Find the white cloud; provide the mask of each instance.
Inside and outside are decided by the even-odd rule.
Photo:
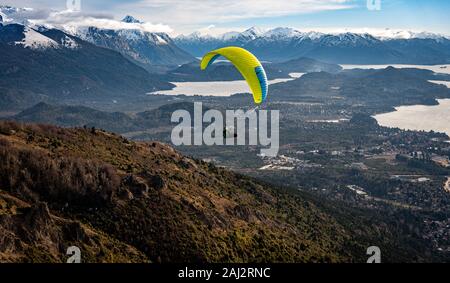
[[[66,30],[73,31],[81,27],[85,27],[92,26],[107,29],[111,29],[115,30],[122,29],[134,29],[150,32],[164,32],[169,33],[173,31],[171,27],[165,24],[139,23],[127,23],[113,19],[110,15],[95,13],[87,13],[69,10],[58,11],[41,9],[19,9],[10,13],[7,18],[19,23],[27,22],[36,25],[43,25],[53,27],[62,28]]]
[[[92,26],[107,29],[111,29],[115,30],[122,29],[134,29],[150,32],[165,32],[169,33],[173,31],[168,25],[147,23],[127,23],[110,18],[105,15],[99,15],[87,14],[80,12],[65,10],[67,11],[51,12],[47,18],[41,19],[36,19],[31,21],[32,23],[37,24],[48,25],[58,27],[62,27],[67,30],[78,29],[76,28]]]
[[[212,0],[142,0],[139,2],[125,5],[124,7],[129,7],[137,10],[141,9],[145,10],[146,16],[156,21],[160,21],[165,22],[169,21],[173,24],[178,25],[182,24],[187,25],[199,25],[211,23],[222,23],[246,19],[285,16],[323,11],[348,9],[354,7],[353,0],[253,0],[228,0],[224,1]]]

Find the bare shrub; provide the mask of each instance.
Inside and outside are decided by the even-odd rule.
[[[69,157],[59,158],[54,159],[47,154],[39,150],[27,150],[12,148],[6,143],[0,143],[0,185],[3,189],[24,197],[30,197],[30,191],[35,192],[43,201],[52,201],[55,203],[65,204],[66,202],[89,207],[103,204],[111,199],[119,189],[121,179],[114,168],[107,164],[101,162]]]

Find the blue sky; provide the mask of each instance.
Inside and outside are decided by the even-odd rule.
[[[82,6],[82,12],[98,18],[100,13],[109,18],[121,19],[126,13],[148,22],[169,26],[174,33],[187,33],[197,30],[213,33],[218,33],[230,30],[241,30],[253,26],[268,28],[282,26],[287,26],[305,30],[318,30],[323,31],[341,29],[357,30],[362,29],[397,29],[434,32],[450,35],[450,0],[381,0],[381,11],[367,10],[367,0],[225,0],[221,1],[213,0],[130,0],[126,1],[112,0],[81,0]],[[64,10],[66,6],[66,0],[0,0],[0,4],[6,4],[43,9]]]

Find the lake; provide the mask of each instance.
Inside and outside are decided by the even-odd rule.
[[[398,128],[407,130],[428,131],[442,132],[450,136],[450,99],[438,99],[439,105],[431,106],[420,105],[410,106],[405,106],[395,107],[396,111],[374,116],[380,125],[393,128]],[[405,65],[393,64],[391,65],[340,65],[345,69],[383,69],[389,66],[397,68],[413,68],[430,70],[436,73],[441,73],[450,74],[450,65]],[[450,82],[430,80],[430,82],[444,85],[450,88]]]
[[[424,106],[422,105],[397,107],[395,112],[387,113],[374,116],[380,125],[388,127],[392,127],[411,130],[418,130],[443,132],[450,136],[450,99],[439,100],[440,104],[435,106]],[[230,96],[237,93],[246,93],[250,92],[248,85],[243,79],[238,81],[224,81],[202,82],[175,82],[176,87],[172,90],[158,91],[150,94],[175,95],[179,95],[183,94],[189,96],[199,95],[200,96],[219,96],[223,97]],[[450,65],[404,65],[395,64],[391,65],[340,65],[345,69],[383,69],[392,66],[396,68],[412,68],[425,69],[440,73],[450,74]],[[305,73],[291,73],[289,78],[270,80],[268,84],[273,84],[292,80],[300,77]],[[430,81],[430,82],[445,85],[450,88],[450,82],[440,81]]]
[[[439,105],[431,106],[420,105],[410,106],[405,106],[395,107],[396,111],[388,113],[376,115],[374,117],[382,127],[383,126],[411,130],[435,131],[445,133],[450,137],[450,99],[438,99]]]
[[[192,96],[196,95],[203,96],[218,96],[225,97],[230,96],[234,94],[241,93],[249,93],[250,91],[248,84],[245,80],[241,80],[237,81],[223,81],[201,82],[172,82],[176,86],[173,90],[160,91],[156,91],[149,94],[176,95],[181,95]],[[300,77],[305,73],[291,73],[289,78],[285,78],[279,79],[269,80],[269,85],[282,82],[286,82]]]

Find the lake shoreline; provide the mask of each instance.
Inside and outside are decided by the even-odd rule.
[[[450,125],[450,117],[450,98],[445,98],[443,99],[435,99],[436,104],[403,105],[394,107],[393,111],[382,113],[378,113],[371,116],[377,121],[378,125],[385,127],[402,129],[402,130],[434,132],[446,134],[450,140]],[[417,121],[417,117],[421,117],[421,122]],[[435,123],[440,120],[439,124]],[[447,112],[449,113],[442,113]]]
[[[220,97],[230,97],[236,94],[251,93],[248,84],[245,80],[235,80],[233,81],[213,81],[199,82],[195,81],[191,82],[171,82],[175,87],[169,90],[160,90],[147,93],[149,95],[186,96]],[[299,78],[305,74],[303,73],[290,73],[288,78],[281,78],[270,80],[268,82],[269,86],[275,84],[294,80]]]

